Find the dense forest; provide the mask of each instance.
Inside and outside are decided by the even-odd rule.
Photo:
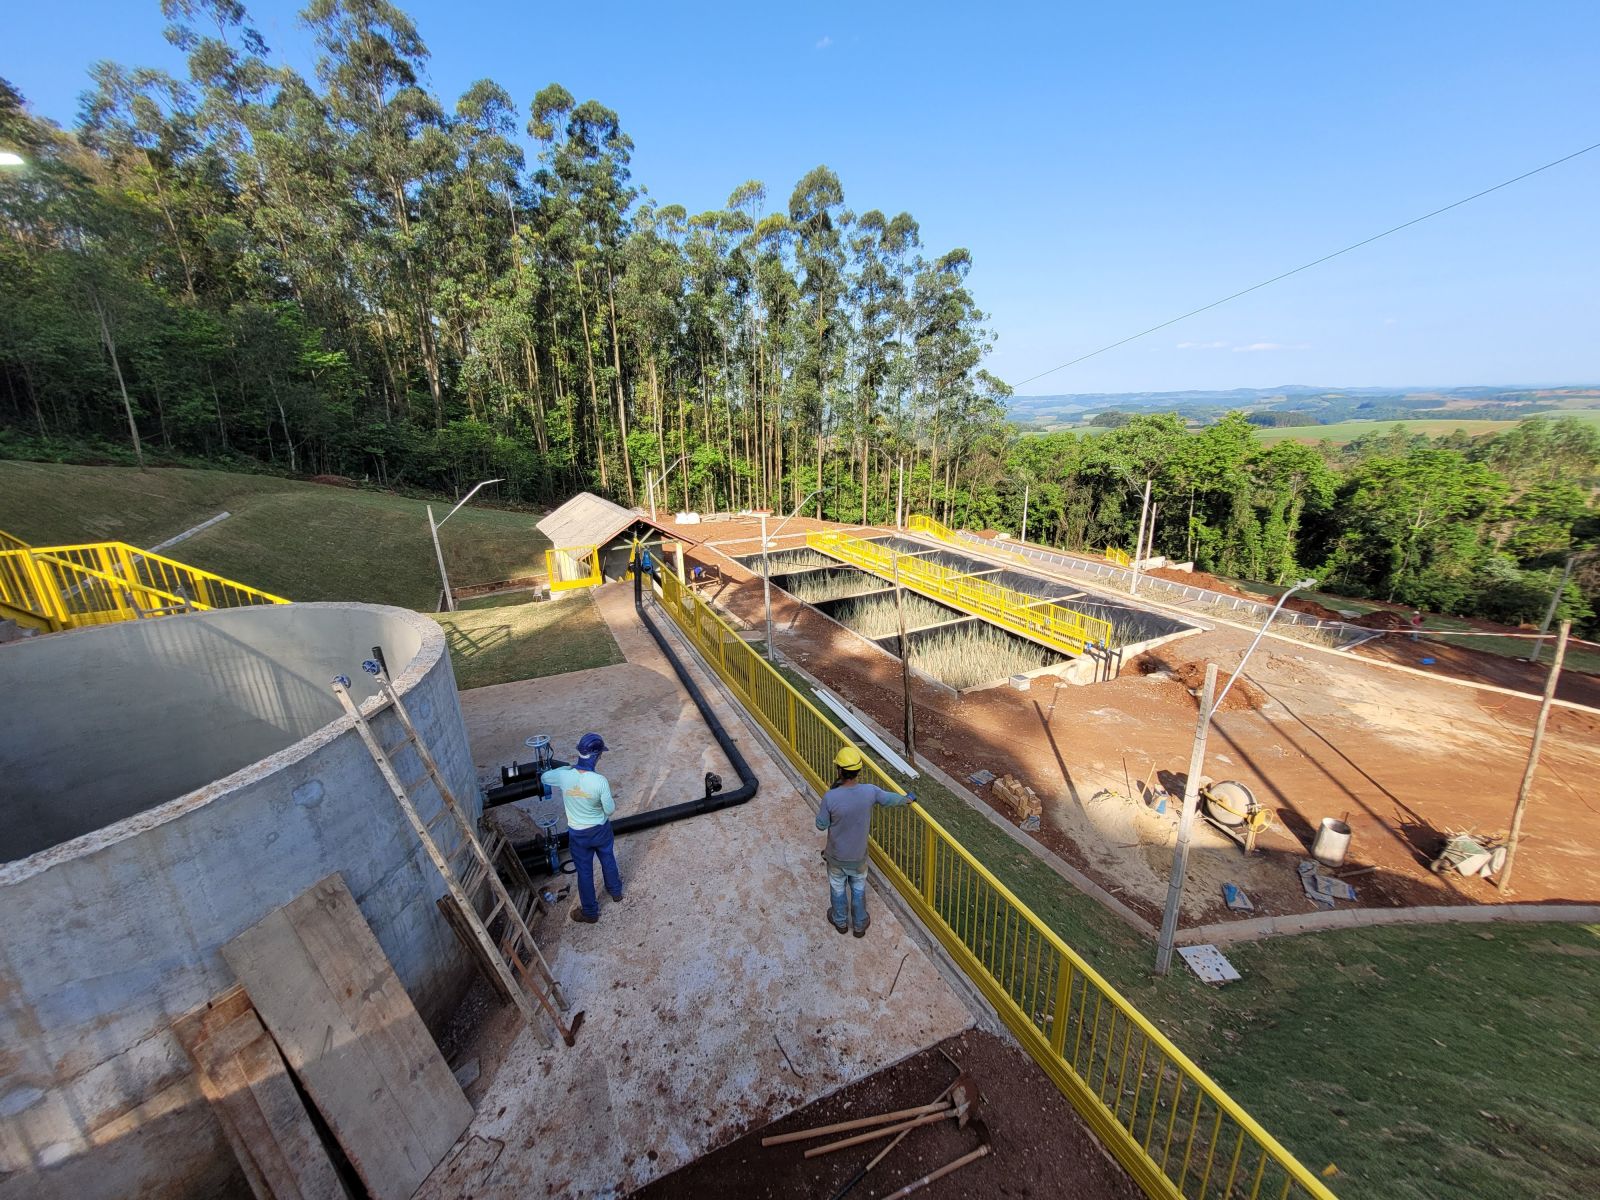
[[[1265,450],[1239,415],[1191,435],[1177,418],[1119,414],[1099,436],[1021,436],[1005,419],[1006,385],[983,368],[992,337],[968,285],[969,252],[924,247],[915,218],[890,206],[854,212],[834,171],[817,166],[784,199],[756,180],[737,184],[722,209],[697,214],[649,195],[630,175],[631,141],[617,113],[553,83],[527,99],[483,79],[450,106],[425,86],[428,49],[408,16],[385,0],[313,0],[302,14],[319,50],[313,79],[276,60],[237,0],[161,0],[169,38],[186,56],[187,78],[108,62],[93,66],[77,126],[68,132],[34,115],[14,88],[0,80],[0,144],[25,162],[0,172],[0,453],[13,456],[151,459],[364,479],[381,486],[451,493],[494,475],[503,501],[549,503],[584,488],[643,504],[653,475],[662,507],[796,507],[844,520],[891,520],[899,504],[962,524],[1019,528],[1026,495],[1030,534],[1067,545],[1132,545],[1146,478],[1157,502],[1154,549],[1219,572],[1278,582],[1310,570],[1334,589],[1507,619],[1539,618],[1563,557],[1595,540],[1600,437],[1571,420],[1533,419],[1494,439],[1430,441],[1386,433],[1335,452],[1286,443]],[[1590,617],[1599,582],[1581,567],[1565,601],[1572,616]]]

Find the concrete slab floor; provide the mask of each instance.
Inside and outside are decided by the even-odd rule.
[[[721,696],[707,692],[762,784],[758,796],[746,805],[617,839],[626,899],[620,906],[601,896],[602,920],[592,927],[567,920],[564,906],[544,923],[544,949],[574,1005],[587,1013],[575,1047],[545,1050],[524,1030],[507,1053],[460,1143],[418,1193],[418,1197],[620,1196],[770,1121],[966,1028],[973,1017],[880,897],[871,898],[872,926],[866,938],[840,937],[825,920],[826,885],[810,806]],[[629,588],[613,584],[596,597],[630,661],[622,665],[469,691],[460,697],[477,763],[490,769],[518,754],[528,733],[549,733],[564,758],[581,732],[597,728],[614,748],[602,761],[623,814],[698,796],[706,769],[736,780],[699,715],[634,615]]]

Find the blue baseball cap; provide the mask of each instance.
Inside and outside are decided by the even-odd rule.
[[[583,735],[577,743],[577,752],[582,756],[591,756],[609,750],[609,748],[599,733],[590,732]]]

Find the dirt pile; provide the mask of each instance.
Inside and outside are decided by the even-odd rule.
[[[1385,630],[1411,629],[1411,622],[1399,612],[1387,609],[1379,609],[1353,620],[1351,623],[1362,628]]]
[[[1270,598],[1245,591],[1206,572],[1198,570],[1190,571],[1182,571],[1171,568],[1152,568],[1142,572],[1147,575],[1177,583],[1253,600],[1270,602]]]
[[[1266,703],[1267,697],[1244,677],[1236,680],[1224,699],[1220,712],[1257,710]],[[1184,686],[1197,695],[1203,689],[1206,663],[1192,660],[1173,669],[1175,673]],[[1226,686],[1226,674],[1219,670],[1219,689]]]
[[[1344,615],[1313,600],[1297,597],[1291,597],[1284,606],[1304,614],[1323,620],[1336,621],[1345,621]]]

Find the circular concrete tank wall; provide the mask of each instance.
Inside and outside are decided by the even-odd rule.
[[[170,1031],[171,1022],[236,982],[218,951],[233,937],[328,874],[341,873],[423,1018],[437,1026],[468,980],[465,956],[434,904],[444,887],[328,685],[335,673],[350,675],[358,701],[376,694],[359,664],[381,645],[397,687],[457,797],[477,813],[476,777],[442,630],[428,618],[401,609],[351,604],[299,604],[221,611],[68,632],[0,647],[0,813],[0,1200],[16,1196],[210,1195],[242,1181],[215,1119],[195,1087],[188,1059]],[[386,745],[401,737],[396,717],[384,712],[373,721]],[[396,762],[404,779],[423,774],[408,750]],[[438,797],[428,788],[417,795],[424,818],[438,810]]]

